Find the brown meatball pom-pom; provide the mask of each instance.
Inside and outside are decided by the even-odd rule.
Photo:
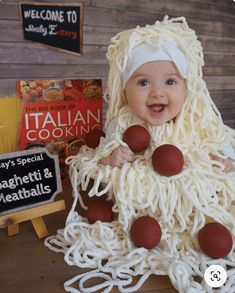
[[[132,240],[136,247],[143,247],[147,249],[151,249],[158,245],[162,235],[161,228],[157,220],[149,216],[143,216],[135,220],[131,227],[130,231],[130,235]]]
[[[100,129],[94,129],[90,131],[89,131],[86,137],[86,143],[88,147],[96,149],[95,148],[99,145],[100,139],[102,136],[105,137],[105,133]]]
[[[172,176],[177,174],[181,172],[184,164],[184,157],[181,151],[176,146],[169,144],[164,144],[155,149],[155,150],[152,155],[152,163],[153,169],[161,175],[166,176]]]
[[[93,200],[88,204],[88,208],[86,212],[86,217],[89,223],[92,224],[99,220],[103,222],[109,222],[113,221],[114,215],[113,211],[112,210],[113,202],[100,198],[97,198]]]
[[[223,258],[227,256],[231,250],[233,246],[233,240],[231,235],[229,231],[226,227],[219,223],[215,222],[212,222],[207,224],[199,231],[198,236],[198,242],[200,247],[205,254],[214,259]]]
[[[144,127],[140,125],[133,125],[128,128],[125,131],[123,135],[123,140],[129,147],[132,151],[136,153],[141,152],[145,150],[149,147],[150,141],[150,135],[147,129]]]

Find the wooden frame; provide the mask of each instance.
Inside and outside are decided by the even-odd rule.
[[[61,211],[65,209],[65,201],[63,200],[59,200],[45,205],[32,208],[27,210],[21,211],[6,215],[0,217],[0,227],[2,226],[3,227],[7,226],[8,234],[8,236],[12,236],[19,233],[19,223],[25,222],[26,221],[31,220],[32,223],[34,228],[37,235],[40,239],[48,236],[49,234],[45,224],[42,218],[42,216],[50,214],[56,212]]]
[[[44,46],[56,49],[60,51],[69,53],[74,54],[80,57],[83,53],[83,4],[81,3],[67,3],[63,4],[59,3],[47,2],[42,3],[38,2],[26,2],[23,1],[19,3],[20,7],[21,21],[22,30],[23,30],[24,39],[28,41],[35,42]],[[50,8],[54,6],[54,7],[63,8],[61,7],[67,8],[71,7],[79,8],[80,12],[79,13],[79,18],[77,31],[79,35],[79,41],[78,39],[79,46],[79,50],[77,51],[59,47],[55,45],[49,44],[28,38],[25,36],[25,32],[24,21],[22,13],[22,5],[29,5],[36,8],[45,6]],[[55,35],[58,36],[58,30]],[[63,32],[63,29],[59,30]],[[64,35],[60,36],[62,38],[63,36]],[[37,16],[34,17],[37,18]]]

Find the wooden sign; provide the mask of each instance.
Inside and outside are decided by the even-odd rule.
[[[3,215],[25,209],[27,209],[53,201],[56,194],[62,191],[59,166],[58,157],[50,154],[45,147],[44,148],[36,149],[11,153],[0,155],[0,215]]]
[[[28,3],[24,2],[20,4],[24,38],[31,41],[47,45],[70,52],[81,55],[82,53],[82,40],[83,8],[82,4],[67,4],[45,3]]]

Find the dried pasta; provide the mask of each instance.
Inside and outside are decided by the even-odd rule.
[[[64,287],[67,292],[110,292],[115,285],[120,292],[137,292],[144,282],[151,274],[168,275],[173,285],[178,291],[191,293],[216,292],[204,282],[203,275],[208,265],[218,264],[218,260],[211,259],[200,250],[197,239],[197,232],[209,221],[218,221],[229,229],[235,242],[235,172],[224,173],[224,165],[211,159],[210,153],[222,158],[221,147],[225,142],[235,146],[235,131],[224,125],[219,112],[213,102],[202,78],[203,55],[201,45],[197,39],[194,31],[190,29],[183,17],[170,19],[166,16],[163,21],[142,28],[138,27],[116,35],[108,49],[107,57],[110,63],[110,71],[108,83],[109,107],[107,115],[107,124],[117,117],[117,125],[109,143],[103,148],[91,149],[83,145],[78,154],[67,159],[73,190],[74,202],[67,218],[65,228],[58,230],[57,234],[46,239],[44,244],[51,249],[65,254],[65,260],[68,264],[91,270],[64,283]],[[152,136],[150,146],[144,153],[135,155],[134,163],[125,163],[121,169],[99,164],[99,160],[109,154],[119,145],[125,144],[122,140],[122,135],[126,128],[134,124],[144,124],[134,116],[126,104],[122,89],[121,76],[132,48],[144,40],[150,43],[159,41],[166,36],[177,43],[189,61],[187,82],[188,96],[181,112],[175,120],[158,127],[144,125]],[[117,212],[117,219],[110,223],[97,222],[91,225],[77,213],[76,208],[79,200],[82,207],[86,209],[80,193],[81,190],[86,190],[91,179],[94,182],[89,192],[90,197],[108,194],[108,198],[114,201],[113,211]],[[151,167],[151,156],[155,147],[165,143],[170,143],[179,147],[184,154],[185,160],[183,171],[175,176],[169,177],[159,176]],[[136,248],[130,240],[129,232],[133,219],[146,214],[156,218],[161,225],[162,237],[158,246],[153,249]],[[227,270],[228,278],[226,283],[217,291],[222,293],[235,292],[235,253],[234,247],[227,257],[219,260],[219,264]],[[86,281],[97,276],[104,281],[92,287],[86,287]],[[139,276],[138,282],[134,281],[134,276]],[[196,276],[200,277],[201,281],[196,280]]]
[[[5,96],[0,98],[0,153],[4,153],[16,151],[19,133],[19,129],[21,121],[21,117],[23,105],[23,102],[18,98],[14,95],[10,96]]]

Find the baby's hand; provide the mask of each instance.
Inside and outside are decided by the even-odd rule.
[[[225,167],[224,170],[226,173],[231,172],[233,169],[233,165],[232,160],[228,159],[230,158],[222,159],[214,155],[210,154],[211,159],[214,160],[215,160],[222,163],[224,166]]]
[[[109,165],[113,167],[117,167],[121,168],[123,164],[127,163],[128,162],[132,162],[134,158],[134,154],[128,146],[118,146],[118,147],[114,149],[112,153],[107,157],[104,158],[100,160],[100,163],[105,165]]]
[[[120,146],[115,149],[114,150],[111,154],[110,159],[110,164],[112,167],[116,167],[114,166],[121,168],[123,164],[127,163],[128,162],[132,162],[133,160],[134,154],[128,146]]]
[[[232,159],[226,158],[228,159],[222,159],[221,161],[225,167],[224,171],[227,173],[227,172],[231,172],[233,169],[233,164],[231,160]]]

